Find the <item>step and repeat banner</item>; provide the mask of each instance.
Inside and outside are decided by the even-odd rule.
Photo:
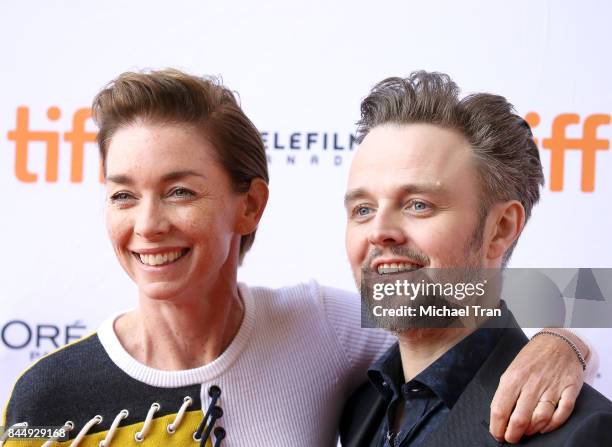
[[[136,305],[136,290],[118,264],[106,236],[104,221],[105,198],[89,107],[93,97],[108,81],[127,70],[174,67],[196,74],[220,76],[239,96],[244,110],[260,130],[266,143],[271,176],[271,197],[254,245],[239,273],[241,280],[256,285],[279,286],[315,279],[324,284],[355,290],[344,252],[345,213],[342,202],[349,164],[356,148],[354,134],[360,101],[376,82],[391,75],[404,76],[417,69],[447,72],[466,93],[483,91],[504,94],[533,127],[544,166],[546,186],[511,260],[512,267],[561,268],[612,268],[612,124],[612,61],[610,57],[612,4],[601,1],[519,1],[504,3],[483,1],[393,2],[282,2],[136,1],[78,2],[11,0],[0,3],[0,188],[2,198],[0,226],[4,251],[0,273],[0,401],[3,406],[13,383],[23,369],[37,358],[94,330],[107,315]],[[600,368],[593,386],[612,399],[612,329],[582,330],[599,354]]]

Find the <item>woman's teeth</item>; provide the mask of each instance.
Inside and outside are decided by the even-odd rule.
[[[387,263],[379,264],[377,268],[378,273],[381,274],[397,273],[402,272],[411,271],[419,269],[420,267],[419,265],[410,263],[401,262],[399,263]]]
[[[174,262],[184,254],[184,250],[176,250],[178,251],[169,252],[161,254],[139,254],[140,261],[145,265],[156,266],[168,264]]]

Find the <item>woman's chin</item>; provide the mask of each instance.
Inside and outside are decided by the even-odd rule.
[[[170,302],[177,301],[181,293],[181,288],[176,285],[155,283],[156,284],[143,284],[139,285],[139,294],[142,299],[155,302]]]

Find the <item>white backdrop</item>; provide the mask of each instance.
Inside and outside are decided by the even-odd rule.
[[[344,252],[344,215],[342,200],[351,151],[346,148],[358,114],[359,102],[373,84],[389,75],[405,75],[416,69],[447,71],[466,92],[489,91],[506,95],[523,116],[534,111],[540,118],[533,131],[541,144],[561,147],[564,172],[551,169],[551,149],[541,147],[547,185],[513,257],[513,267],[611,267],[612,191],[612,152],[604,149],[595,150],[595,164],[583,159],[589,133],[581,126],[589,116],[601,114],[593,137],[603,141],[594,145],[607,146],[612,135],[610,119],[612,112],[612,62],[610,55],[612,4],[602,1],[518,1],[501,3],[486,1],[388,2],[323,1],[293,2],[132,1],[78,2],[7,0],[0,3],[0,189],[2,196],[0,231],[5,251],[0,270],[0,400],[3,404],[15,379],[30,361],[60,345],[97,327],[106,315],[135,305],[136,291],[115,260],[104,231],[104,193],[98,178],[97,147],[85,143],[83,181],[71,181],[74,146],[70,143],[75,112],[88,107],[94,94],[107,82],[128,69],[178,67],[193,73],[221,75],[227,85],[239,92],[245,112],[266,135],[271,171],[271,198],[254,247],[239,275],[248,283],[278,286],[315,278],[325,284],[354,289]],[[595,387],[612,398],[611,330],[590,330],[589,334],[602,359]],[[28,113],[31,137],[58,143],[57,179],[53,181],[53,161],[46,158],[48,142],[31,140],[25,157],[24,131],[16,131],[19,114],[23,122]],[[553,122],[561,130],[559,114],[575,113],[579,124],[567,126],[565,142],[561,133],[553,137]],[[307,133],[315,133],[318,143],[306,150]],[[89,120],[86,129],[96,132]]]

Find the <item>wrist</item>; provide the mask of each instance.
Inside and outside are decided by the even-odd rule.
[[[590,355],[590,348],[588,344],[584,342],[584,340],[574,332],[572,330],[565,328],[544,328],[546,330],[558,333],[564,336],[574,343],[579,350],[583,356],[584,360],[588,363]]]
[[[539,336],[552,336],[557,338],[568,346],[573,351],[583,370],[586,370],[587,364],[586,360],[589,353],[588,346],[578,337],[573,333],[567,329],[551,328],[544,328],[534,335],[531,340]]]

